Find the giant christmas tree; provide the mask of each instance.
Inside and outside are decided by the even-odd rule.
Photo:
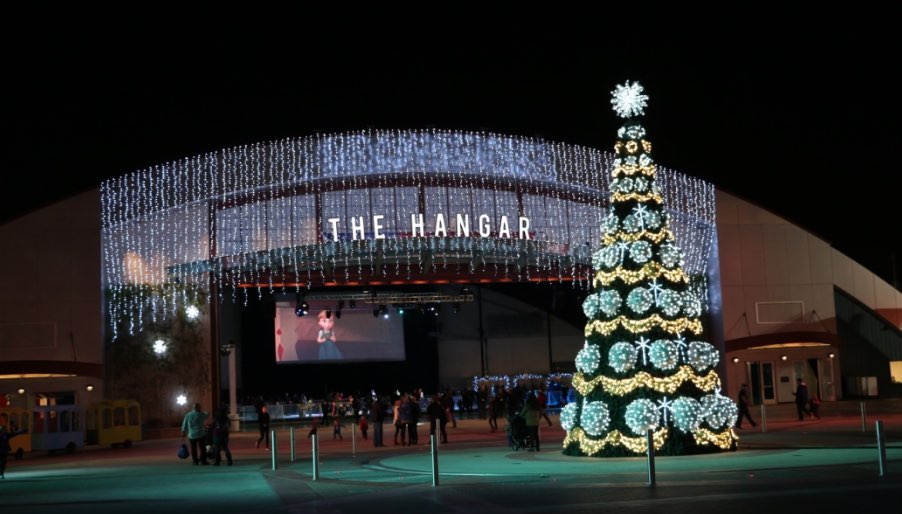
[[[735,403],[720,393],[721,383],[714,369],[720,358],[718,350],[703,339],[702,301],[689,287],[689,279],[683,269],[682,252],[675,242],[656,177],[656,166],[651,156],[651,146],[639,121],[648,99],[639,83],[628,83],[613,90],[612,107],[626,121],[618,131],[611,188],[611,208],[602,225],[604,235],[600,250],[593,255],[594,289],[582,305],[588,320],[585,330],[586,342],[575,358],[577,373],[572,377],[577,399],[562,410],[561,423],[567,431],[563,452],[569,455],[622,456],[646,453],[649,430],[657,453],[667,455],[684,454],[735,449],[737,439],[732,429],[738,412]]]

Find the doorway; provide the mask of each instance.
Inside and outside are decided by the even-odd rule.
[[[774,366],[773,362],[763,362],[753,361],[747,363],[747,375],[749,379],[752,397],[752,402],[757,405],[764,404],[776,404],[775,379]]]

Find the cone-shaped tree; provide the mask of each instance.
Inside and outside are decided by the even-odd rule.
[[[651,156],[651,144],[637,118],[642,115],[647,99],[638,83],[628,83],[613,90],[613,109],[626,120],[618,132],[611,188],[611,208],[602,226],[604,234],[600,250],[593,255],[593,291],[582,305],[588,320],[585,330],[586,342],[575,358],[577,373],[572,377],[577,399],[562,410],[561,423],[567,431],[563,452],[570,455],[621,456],[646,453],[649,431],[657,454],[671,455],[735,449],[737,439],[732,429],[738,413],[734,401],[720,394],[721,382],[714,370],[721,353],[703,338],[702,301],[689,287],[689,279],[683,269],[682,252],[675,243],[656,178],[656,166]]]

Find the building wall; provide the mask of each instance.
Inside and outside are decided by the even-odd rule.
[[[837,334],[834,287],[839,287],[866,306],[882,314],[889,322],[902,330],[902,293],[822,240],[774,214],[727,193],[717,191],[717,220],[723,302],[724,338],[727,342],[747,337],[792,332],[825,332]],[[741,384],[749,379],[743,372],[747,360],[775,362],[777,369],[795,369],[782,367],[782,356],[790,353],[783,349],[764,350],[746,350],[728,353],[727,390],[734,398]],[[839,397],[839,366],[842,348],[823,346],[803,350],[793,349],[788,358],[803,362],[815,358],[822,367],[830,362],[829,353],[835,353],[836,376],[833,384],[821,384],[823,391],[834,389]],[[778,387],[777,402],[793,401],[791,396]],[[733,357],[740,358],[740,363],[732,363]],[[789,375],[794,385],[796,375]]]
[[[0,225],[0,345],[0,363],[36,360],[103,364],[103,339],[100,239],[100,192],[94,189]],[[79,377],[60,379],[6,379],[0,380],[0,395],[24,387],[30,392],[75,391],[84,397],[79,399],[80,404],[103,397],[102,381],[97,378]],[[89,383],[95,386],[94,392],[87,393],[84,387]]]

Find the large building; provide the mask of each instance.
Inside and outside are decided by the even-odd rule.
[[[181,394],[215,403],[231,378],[243,392],[260,392],[259,375],[281,391],[310,388],[328,377],[329,387],[338,390],[364,383],[394,387],[466,385],[476,376],[544,376],[569,370],[584,338],[581,300],[591,288],[592,255],[598,248],[610,192],[611,155],[597,150],[530,138],[444,131],[369,131],[280,141],[228,149],[160,165],[111,180],[90,191],[0,226],[4,280],[0,311],[0,397],[12,403],[37,400],[89,403],[109,394],[115,345],[137,337],[167,343],[160,323],[185,322],[184,313],[198,306],[193,354],[204,363],[201,380],[155,384],[162,402]],[[673,231],[695,288],[707,301],[708,335],[725,356],[719,367],[727,392],[734,397],[741,383],[750,383],[756,404],[791,402],[795,378],[805,378],[826,401],[852,395],[898,394],[902,369],[902,293],[821,240],[791,223],[705,182],[659,166],[658,176]],[[360,327],[337,342],[344,353],[320,363],[303,338],[314,339],[319,312],[338,325]]]

